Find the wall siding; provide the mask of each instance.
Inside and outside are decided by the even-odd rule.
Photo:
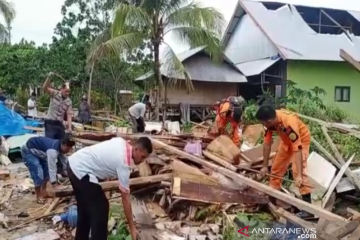
[[[167,92],[167,98],[170,104],[186,103],[196,105],[211,105],[215,102],[231,95],[236,95],[237,91],[237,83],[223,83],[205,82],[193,81],[195,91],[191,93],[187,93],[185,86],[173,88],[168,87]],[[163,103],[164,94],[162,94],[161,99]]]
[[[327,93],[323,99],[325,104],[334,104],[347,112],[354,121],[360,120],[360,111],[359,107],[360,101],[360,74],[351,66],[345,62],[305,61],[292,61],[288,61],[287,74],[287,79],[291,80],[297,83],[297,86],[303,89],[310,89],[316,86],[323,88]],[[351,86],[350,95],[350,102],[334,102],[335,86]]]

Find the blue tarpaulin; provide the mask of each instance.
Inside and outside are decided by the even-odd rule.
[[[26,130],[25,131],[24,126],[29,126],[36,127],[40,125],[40,121],[32,121],[34,120],[29,121],[25,120],[21,115],[9,109],[5,106],[2,104],[0,104],[0,136],[8,137],[13,136],[21,135],[32,132],[33,131]]]

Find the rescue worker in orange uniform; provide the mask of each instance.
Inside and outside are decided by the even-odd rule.
[[[231,96],[221,101],[216,111],[217,113],[215,121],[216,126],[218,131],[218,135],[227,134],[232,140],[236,146],[240,146],[240,139],[238,130],[244,108],[244,100],[241,96],[235,97],[236,96]],[[226,132],[226,126],[229,122],[231,126],[231,133]]]
[[[285,176],[289,164],[292,164],[292,171],[296,186],[299,187],[302,198],[306,202],[311,203],[311,190],[310,183],[305,171],[307,164],[307,159],[309,155],[311,136],[308,128],[299,118],[295,113],[285,110],[276,110],[271,106],[265,105],[260,107],[256,114],[256,118],[265,126],[265,133],[263,155],[263,168],[260,170],[263,176],[268,173],[268,162],[271,150],[272,138],[273,133],[277,132],[280,138],[280,144],[271,169],[271,175],[275,175],[281,178]],[[275,189],[280,190],[282,181],[278,178],[270,177],[270,186]],[[302,218],[312,217],[312,215],[306,212],[301,212],[297,215]]]

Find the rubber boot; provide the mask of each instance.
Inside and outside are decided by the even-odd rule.
[[[303,211],[301,211],[296,214],[299,218],[303,219],[307,219],[315,217],[314,216],[314,215],[305,211],[301,210]],[[303,201],[304,201],[311,204],[311,194],[304,194],[306,195],[302,195],[302,197]]]

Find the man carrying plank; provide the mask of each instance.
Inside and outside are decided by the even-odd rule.
[[[104,192],[99,184],[99,181],[111,178],[118,178],[122,201],[130,232],[132,239],[136,240],[137,232],[134,224],[130,199],[129,181],[131,166],[133,163],[137,165],[141,163],[151,154],[153,150],[151,140],[146,137],[141,137],[136,141],[134,147],[121,138],[117,137],[110,140],[99,143],[79,150],[69,157],[68,172],[69,178],[72,185],[77,203],[78,216],[75,240],[89,240],[89,234],[91,229],[91,239],[102,240],[106,240],[108,231],[107,227],[109,211],[109,203]]]
[[[305,171],[307,164],[307,159],[309,155],[311,135],[308,128],[299,118],[295,113],[284,110],[275,110],[272,106],[264,105],[259,108],[256,114],[256,118],[264,125],[265,131],[263,157],[263,165],[261,172],[264,177],[268,172],[268,162],[271,150],[272,138],[273,133],[277,132],[281,141],[271,169],[271,175],[279,176],[278,178],[270,177],[270,186],[277,190],[281,190],[281,180],[284,176],[290,163],[292,164],[292,171],[296,186],[299,187],[302,198],[306,202],[311,203],[311,190],[310,183]],[[299,215],[304,218],[310,217],[311,215],[305,212]]]

